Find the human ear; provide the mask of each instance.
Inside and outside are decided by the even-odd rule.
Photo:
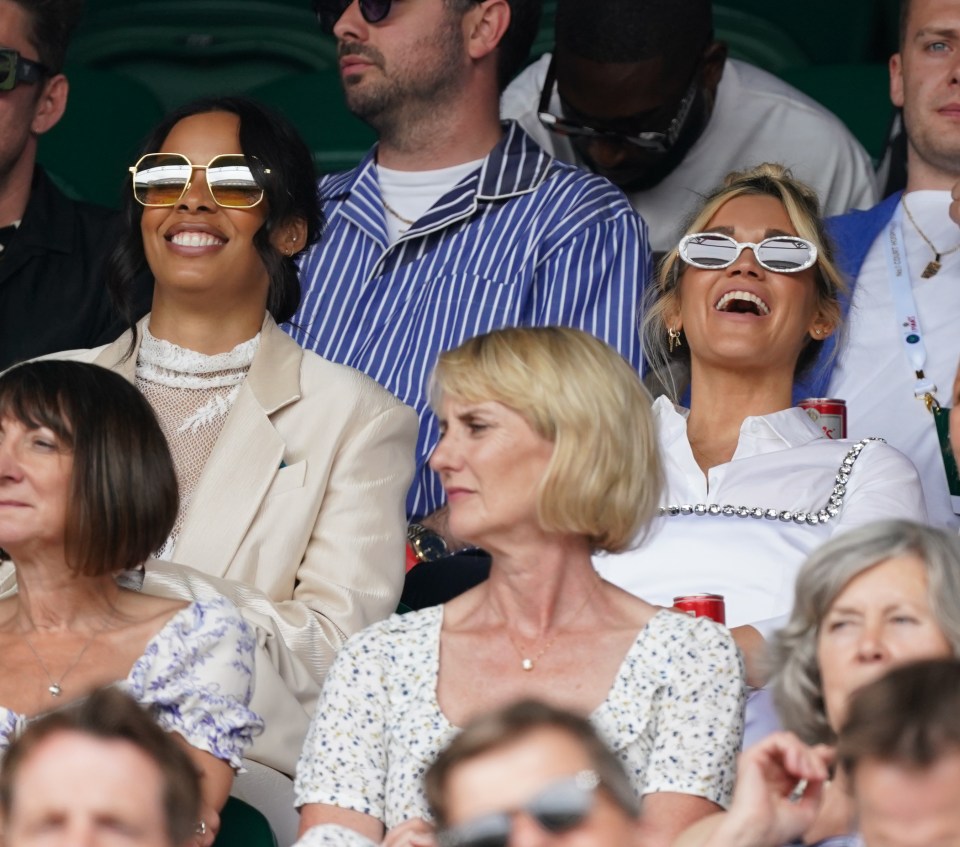
[[[898,108],[902,108],[904,104],[903,83],[903,75],[902,58],[900,54],[896,53],[890,57],[889,64],[889,86],[890,98],[894,106]]]
[[[69,88],[67,78],[62,74],[58,74],[45,81],[43,88],[36,104],[33,117],[30,125],[31,131],[37,135],[42,135],[53,127],[61,118],[65,111]]]
[[[276,226],[270,236],[270,244],[284,256],[290,257],[301,251],[306,246],[307,230],[306,220],[299,217],[293,217]]]
[[[506,0],[486,0],[479,4],[465,16],[465,20],[468,53],[472,59],[478,60],[492,53],[501,41],[509,26],[511,18],[510,8]]]

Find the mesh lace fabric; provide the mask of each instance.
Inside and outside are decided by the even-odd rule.
[[[136,365],[136,385],[152,406],[169,445],[177,474],[180,502],[178,514],[170,536],[157,554],[158,558],[171,558],[185,516],[198,482],[260,343],[260,333],[225,353],[206,355],[154,337],[145,327]]]

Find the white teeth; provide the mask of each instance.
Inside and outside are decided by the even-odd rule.
[[[223,245],[224,240],[206,232],[187,231],[183,231],[172,236],[171,240],[174,244],[191,247],[202,247]]]
[[[760,314],[764,316],[769,315],[771,310],[767,304],[758,296],[749,292],[743,291],[730,291],[725,294],[719,299],[715,305],[715,309],[719,311],[725,311],[727,306],[733,301],[740,300],[750,302],[756,305]]]

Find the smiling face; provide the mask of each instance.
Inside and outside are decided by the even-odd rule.
[[[960,176],[960,3],[955,0],[912,0],[901,51],[890,59],[890,89],[892,102],[902,109],[908,140],[908,189],[927,188],[950,188]]]
[[[73,455],[49,427],[30,428],[15,418],[5,417],[0,420],[0,545],[18,561],[48,551],[63,552],[68,503],[73,467]]]
[[[248,308],[262,319],[269,287],[269,275],[252,241],[267,217],[266,200],[250,209],[223,208],[217,205],[210,193],[203,170],[194,170],[190,187],[173,207],[143,208],[141,230],[147,262],[156,280],[155,302],[182,296],[234,310]],[[175,125],[157,152],[184,154],[194,165],[205,165],[219,154],[241,154],[238,116],[227,112],[211,112],[188,116]],[[270,240],[281,238],[278,229]]]
[[[925,565],[915,554],[908,554],[889,559],[870,568],[852,579],[837,596],[824,618],[817,638],[817,655],[828,723],[836,731],[846,718],[848,699],[857,689],[879,677],[892,666],[919,659],[951,656],[953,652],[931,609]]]
[[[757,261],[752,249],[746,247],[734,262],[726,268],[707,270],[680,264],[679,296],[665,315],[667,326],[681,328],[685,331],[695,374],[700,364],[754,371],[780,368],[791,381],[801,351],[811,338],[822,339],[832,330],[821,312],[814,268],[794,273],[778,273],[763,268]],[[739,242],[757,243],[776,235],[799,235],[782,203],[770,196],[742,195],[725,202],[702,230],[727,234]]]
[[[538,487],[543,479],[553,453],[554,444],[537,434],[519,413],[498,402],[465,403],[446,396],[442,404],[440,418],[441,438],[430,459],[430,467],[439,474],[447,496],[450,527],[454,535],[488,550],[496,549],[512,537],[529,537],[530,533],[540,531],[537,510]]]
[[[132,847],[173,847],[167,831],[163,799],[163,776],[158,766],[142,751],[127,740],[105,740],[70,731],[64,731],[52,735],[39,744],[21,766],[15,784],[10,812],[4,828],[4,844],[8,847]]]

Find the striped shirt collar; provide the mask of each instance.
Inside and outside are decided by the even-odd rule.
[[[480,169],[450,190],[404,234],[404,239],[444,228],[454,221],[472,214],[481,201],[488,202],[504,200],[535,191],[547,177],[554,159],[534,142],[515,121],[504,121],[504,135],[485,159]],[[328,177],[323,184],[323,200],[337,202],[337,208],[330,214],[344,214],[360,227],[382,240],[385,232],[384,212],[377,176],[374,146],[355,169]],[[381,221],[382,233],[373,232],[368,224],[372,221]]]

